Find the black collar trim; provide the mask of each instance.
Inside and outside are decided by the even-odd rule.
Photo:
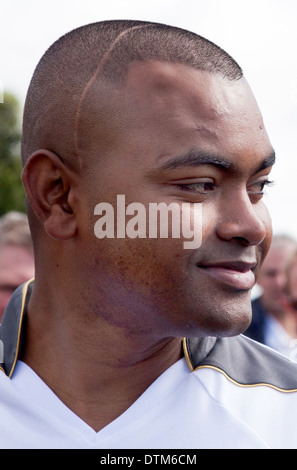
[[[0,357],[0,369],[11,378],[21,349],[23,328],[25,315],[31,292],[34,279],[33,279],[17,288],[10,300],[5,310],[0,328],[0,339],[2,346],[3,358]]]

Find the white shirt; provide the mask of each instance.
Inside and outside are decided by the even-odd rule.
[[[11,380],[4,373],[0,371],[0,448],[23,448],[112,449],[152,449],[265,448],[297,448],[297,392],[284,393],[268,386],[258,386],[242,387],[226,378],[223,373],[210,367],[200,368],[192,373],[184,357],[162,374],[139,398],[128,410],[100,431],[96,432],[68,408],[35,373],[32,369],[19,360]]]

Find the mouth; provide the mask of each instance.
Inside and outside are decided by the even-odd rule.
[[[197,264],[197,267],[214,280],[220,283],[234,288],[240,290],[249,290],[253,288],[255,284],[256,280],[255,275],[256,262],[232,261],[226,261],[228,262],[223,262],[204,264]]]

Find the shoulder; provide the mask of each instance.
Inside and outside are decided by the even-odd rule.
[[[251,339],[242,335],[228,338],[203,338],[201,339],[189,338],[185,339],[185,352],[188,363],[192,370],[197,370],[203,368],[211,368],[223,373],[226,377],[239,385],[246,386],[265,385],[284,392],[297,392],[297,363],[290,360],[270,348]]]

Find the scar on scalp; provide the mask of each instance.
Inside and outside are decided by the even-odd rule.
[[[86,84],[83,90],[80,98],[78,104],[75,116],[74,139],[74,144],[76,153],[78,157],[79,165],[80,169],[82,169],[82,156],[79,149],[78,138],[79,128],[79,124],[84,100],[89,90],[92,86],[96,80],[105,62],[118,42],[122,39],[125,35],[133,30],[150,27],[149,25],[142,25],[138,26],[134,26],[120,33],[112,43],[108,49],[103,56],[99,64],[94,73]]]

